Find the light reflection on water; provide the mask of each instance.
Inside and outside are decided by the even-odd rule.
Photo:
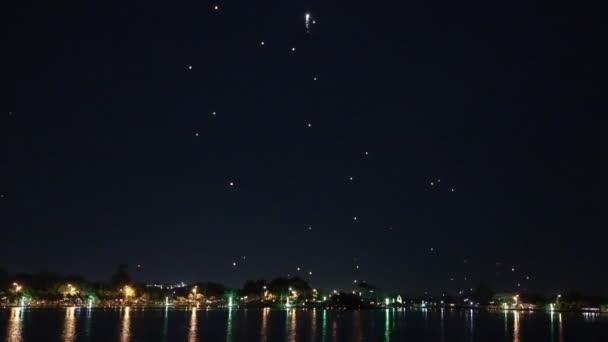
[[[287,309],[286,330],[286,340],[291,342],[295,342],[296,338],[296,309]]]
[[[19,342],[23,341],[22,338],[23,314],[23,309],[19,307],[15,307],[10,309],[10,317],[8,322],[7,337],[7,342]]]
[[[267,329],[268,331],[268,318],[270,310],[270,308],[264,308],[262,312],[261,330],[260,337],[261,342],[267,342],[268,340]]]
[[[316,341],[317,329],[317,309],[315,308],[312,309],[311,324],[311,341]]]
[[[426,308],[422,308],[424,309],[421,309],[423,321],[425,331],[426,329],[427,331],[429,327],[428,310],[427,308]]]
[[[60,341],[65,342],[103,340],[104,332],[110,330],[114,333],[113,340],[128,342],[142,341],[142,332],[149,336],[149,332],[138,327],[150,327],[156,322],[158,336],[154,337],[157,341],[180,341],[197,342],[208,336],[220,341],[225,339],[229,342],[252,341],[251,327],[256,341],[268,342],[273,340],[305,342],[358,341],[379,341],[388,342],[406,340],[416,341],[432,339],[437,342],[457,341],[482,342],[493,340],[505,342],[521,342],[534,341],[561,342],[566,341],[565,332],[581,338],[576,340],[600,340],[601,330],[608,328],[608,316],[596,313],[534,313],[509,310],[497,314],[474,310],[426,310],[408,311],[392,309],[365,311],[335,311],[319,309],[259,310],[207,310],[203,312],[195,308],[177,310],[176,326],[168,330],[170,310],[164,309],[157,310],[155,314],[145,316],[130,307],[104,313],[99,309],[69,307],[58,310],[25,309],[16,307],[6,309],[0,313],[0,341],[17,342],[36,340]],[[503,323],[506,330],[506,337],[502,338]],[[248,315],[250,320],[244,321],[244,315]]]
[[[322,322],[322,342],[325,342],[327,337],[327,310],[325,309],[323,309]]]
[[[66,308],[64,324],[63,332],[62,334],[64,342],[68,342],[75,341],[76,337],[75,330],[76,323],[75,312],[75,306]]]
[[[361,312],[356,310],[353,314],[353,336],[352,340],[355,341],[361,341],[363,340],[362,331],[362,327],[363,323],[361,319]]]
[[[504,315],[503,319],[504,323],[504,333],[505,339],[509,336],[508,329],[508,313],[510,313],[506,310],[504,310]]]
[[[85,329],[85,336],[90,339],[91,335],[91,315],[92,311],[91,306],[88,306],[86,314]]]
[[[562,313],[559,313],[558,320],[558,340],[559,342],[563,342],[563,330],[562,317]]]
[[[554,316],[555,314],[552,310],[550,313],[550,335],[551,341],[554,341]]]
[[[332,331],[331,333],[332,341],[337,341],[338,333],[337,335],[338,327],[338,317],[334,316],[332,320]]]
[[[199,311],[195,308],[192,308],[191,313],[190,321],[190,325],[188,335],[188,341],[190,342],[194,342],[198,341],[197,330],[198,323],[197,320],[197,311]]]
[[[165,306],[163,324],[163,341],[167,342],[168,340],[168,311],[169,311],[167,306]]]
[[[232,308],[229,308],[228,311],[227,320],[226,339],[227,342],[231,342],[232,340]]]
[[[513,312],[514,316],[513,333],[513,342],[520,342],[520,314],[517,310]]]
[[[130,341],[130,307],[125,307],[123,313],[122,325],[120,337],[121,342],[126,342]]]
[[[468,323],[468,327],[469,341],[473,342],[472,341],[474,340],[474,319],[475,319],[474,315],[474,311],[475,310],[471,309],[467,312]]]
[[[385,326],[384,333],[384,340],[385,342],[389,342],[390,340],[390,324],[389,309],[385,309],[385,321],[384,328]]]
[[[445,311],[442,307],[440,310],[440,338],[441,342],[444,342],[445,340],[445,332],[444,315],[444,311]]]

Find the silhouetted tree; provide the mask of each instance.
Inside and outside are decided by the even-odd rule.
[[[246,281],[241,290],[241,295],[244,296],[252,297],[256,298],[261,296],[265,290],[265,287],[267,287],[267,282],[264,280],[259,280],[255,281],[251,280],[247,280],[249,281]]]
[[[9,275],[7,271],[1,268],[0,269],[0,297],[3,297],[8,290],[9,284]]]
[[[480,281],[476,289],[471,293],[470,298],[484,305],[489,303],[492,299],[495,293],[495,291],[494,291],[488,287],[484,281],[482,281],[484,280]]]
[[[131,283],[132,279],[130,274],[128,271],[128,265],[124,264],[119,264],[116,270],[113,274],[111,278],[111,284],[116,288],[124,286]]]
[[[363,301],[362,297],[355,294],[343,293],[339,294],[331,297],[330,305],[336,308],[355,309],[359,309],[367,307],[367,304]]]
[[[378,287],[372,284],[365,282],[358,282],[355,287],[355,291],[361,293],[361,296],[368,299],[381,300],[383,299],[383,291]]]
[[[5,269],[1,268],[0,269],[0,289],[4,289],[9,283],[9,275],[8,273]]]
[[[309,284],[304,280],[298,277],[290,278],[280,277],[272,280],[269,285],[270,290],[273,294],[281,296],[287,294],[290,287],[294,290],[303,295],[309,295],[311,291]]]
[[[226,294],[227,290],[223,284],[211,282],[198,282],[194,284],[198,287],[198,293],[202,294],[205,297],[209,297],[222,298]]]

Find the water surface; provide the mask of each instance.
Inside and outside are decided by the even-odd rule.
[[[229,342],[252,341],[304,341],[308,342],[361,341],[420,341],[519,342],[608,341],[608,315],[573,313],[536,313],[433,310],[417,311],[396,309],[361,311],[296,310],[249,309],[227,310],[183,309],[95,309],[79,308],[47,309],[0,308],[0,337],[5,341],[125,341],[216,341]]]

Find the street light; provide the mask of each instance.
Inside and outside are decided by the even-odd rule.
[[[127,285],[125,287],[124,285],[125,302],[126,300],[127,302],[129,297],[134,295],[134,289],[131,287]]]
[[[268,286],[264,285],[262,287],[263,291],[262,292],[262,297],[261,299],[262,301],[265,300],[268,295],[267,287]]]
[[[70,296],[74,296],[77,292],[77,289],[72,285],[71,284],[67,284],[68,289],[68,293]]]
[[[197,291],[197,286],[194,286],[194,288],[192,290],[193,297],[194,301],[196,301]]]

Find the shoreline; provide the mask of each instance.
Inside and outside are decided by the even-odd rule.
[[[301,310],[303,311],[316,309],[334,311],[372,311],[392,309],[395,310],[418,311],[424,312],[427,311],[470,311],[470,310],[501,313],[513,312],[524,313],[572,313],[595,314],[608,314],[608,311],[595,310],[591,309],[587,310],[557,310],[535,309],[507,309],[491,307],[467,307],[463,306],[457,307],[426,307],[402,306],[380,307],[355,308],[316,306],[295,306],[287,308],[283,306],[236,306],[232,307],[222,306],[211,306],[183,304],[147,304],[143,305],[139,304],[125,305],[92,305],[66,304],[49,304],[47,305],[2,305],[0,308],[5,309],[21,308],[22,309],[63,309],[67,308],[88,309],[121,309],[125,308],[136,309],[170,309],[189,310],[193,309],[202,310],[263,310],[267,309],[278,310]]]

